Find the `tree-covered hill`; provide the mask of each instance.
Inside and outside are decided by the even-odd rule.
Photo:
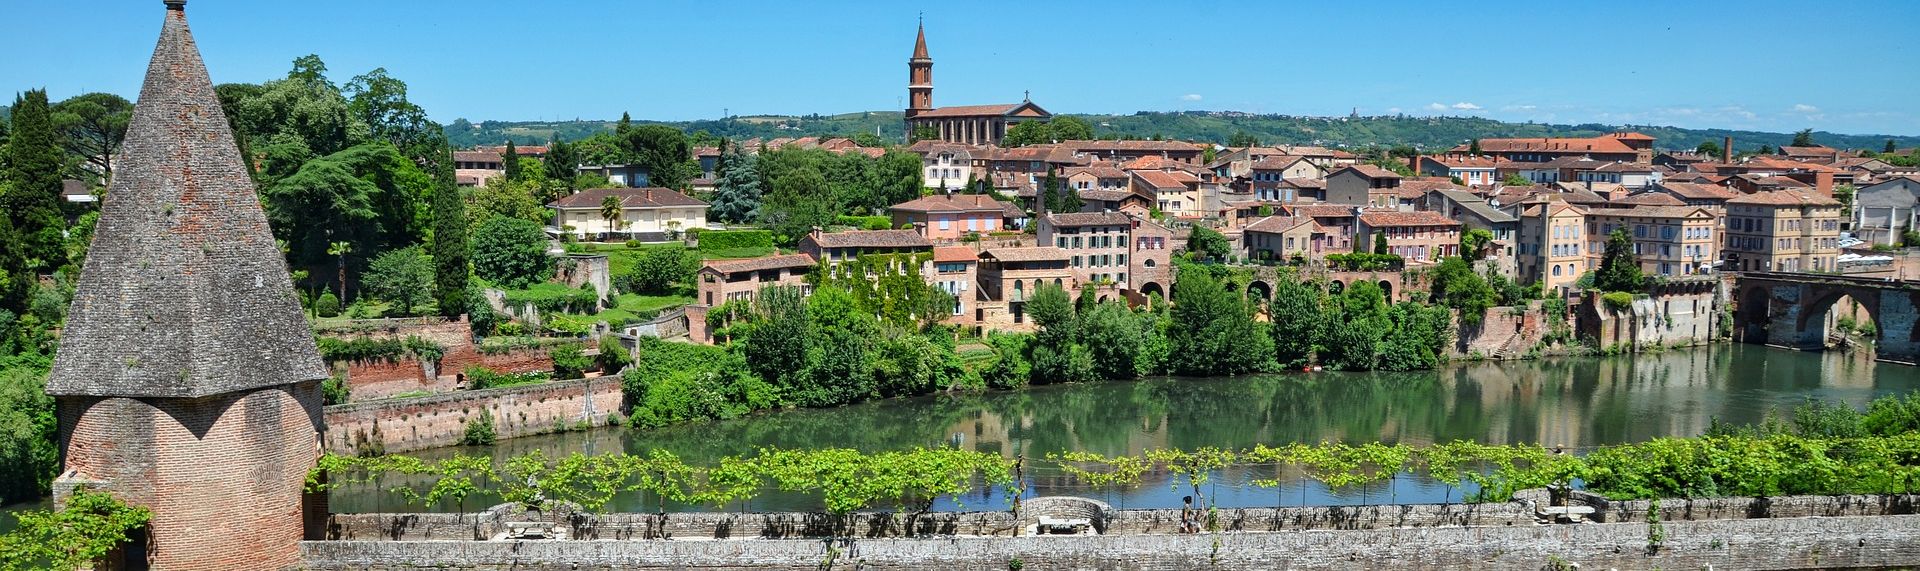
[[[1313,117],[1222,112],[1191,111],[1187,112],[1142,112],[1129,115],[1076,115],[1095,127],[1096,136],[1107,138],[1167,138],[1225,143],[1241,132],[1267,144],[1305,144],[1354,147],[1412,145],[1427,149],[1447,148],[1476,138],[1592,136],[1626,128],[1656,137],[1661,148],[1692,149],[1700,143],[1733,136],[1737,150],[1748,150],[1763,145],[1774,147],[1791,143],[1794,134],[1728,129],[1692,129],[1664,126],[1583,124],[1512,123],[1477,117],[1419,117],[1413,116]],[[638,123],[658,123],[735,139],[869,134],[876,133],[885,141],[901,141],[904,135],[899,111],[875,111],[830,115],[784,116],[741,116],[724,119],[669,122],[634,121]],[[576,140],[613,127],[615,121],[523,122],[485,121],[474,123],[461,119],[448,126],[448,135],[457,147],[502,143],[509,139],[519,144],[541,144],[557,133],[564,140]],[[1920,136],[1846,135],[1817,131],[1812,135],[1817,143],[1842,148],[1880,149],[1891,138],[1901,147],[1920,146]]]

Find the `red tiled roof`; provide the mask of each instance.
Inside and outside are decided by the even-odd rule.
[[[1624,143],[1622,139],[1610,136],[1588,138],[1535,138],[1513,139],[1483,139],[1478,142],[1483,153],[1534,152],[1560,152],[1573,153],[1578,152],[1633,153],[1638,152]],[[1465,153],[1471,150],[1471,145],[1463,144],[1452,148],[1451,152]]]
[[[1613,204],[1620,205],[1672,206],[1685,206],[1685,201],[1670,194],[1659,192],[1644,192],[1613,201]]]
[[[1254,232],[1274,234],[1286,232],[1306,224],[1312,224],[1312,218],[1305,216],[1268,216],[1249,224],[1244,228],[1244,232]]]
[[[936,194],[919,198],[891,206],[891,210],[914,212],[963,212],[1004,211],[1004,205],[990,196],[974,194],[958,194],[954,195]]]
[[[1712,213],[1702,207],[1679,205],[1641,205],[1628,208],[1597,209],[1590,211],[1589,216],[1608,217],[1671,218],[1690,218],[1702,214],[1712,217]]]
[[[1176,141],[1124,140],[1078,140],[1074,141],[1062,141],[1060,145],[1073,149],[1078,152],[1093,150],[1162,151],[1176,152],[1180,151],[1189,152],[1199,152],[1203,149],[1198,145],[1191,143]]]
[[[1049,224],[1056,227],[1072,227],[1106,225],[1126,226],[1131,224],[1132,219],[1124,214],[1112,212],[1080,212],[1076,213],[1053,213],[1048,215]]]
[[[811,240],[822,248],[841,248],[845,247],[868,248],[932,247],[932,243],[919,233],[912,230],[856,230],[808,235],[802,240]]]
[[[1431,211],[1415,211],[1411,212],[1370,212],[1364,213],[1359,216],[1360,221],[1371,227],[1430,226],[1459,226],[1460,222],[1447,218],[1439,213]]]
[[[1186,182],[1198,182],[1190,175],[1183,176],[1175,175],[1179,171],[1171,172],[1148,170],[1131,171],[1133,175],[1152,187],[1158,189],[1186,189]],[[1186,173],[1178,173],[1182,175]]]
[[[999,261],[1008,262],[1043,261],[1066,260],[1071,257],[1068,251],[1060,248],[1051,246],[1041,246],[1037,247],[1005,247],[986,250],[982,253],[982,257],[992,257]]]
[[[1357,164],[1348,166],[1329,174],[1329,178],[1334,174],[1350,170],[1369,178],[1403,178],[1399,174],[1381,167],[1370,164]]]
[[[1249,167],[1254,170],[1283,170],[1301,161],[1306,160],[1306,156],[1292,155],[1282,155],[1278,156],[1270,156],[1252,163]]]
[[[749,271],[812,266],[816,263],[812,256],[805,254],[788,254],[751,258],[724,260],[711,260],[706,262],[703,269],[709,269],[728,274]]]
[[[1762,191],[1737,197],[1727,201],[1729,205],[1742,204],[1782,206],[1839,206],[1840,202],[1834,199],[1803,192],[1779,190],[1780,191]]]
[[[650,187],[648,188],[615,188],[587,189],[551,202],[547,206],[557,208],[599,208],[607,196],[618,196],[623,208],[649,208],[691,206],[704,206],[708,204],[671,189]]]
[[[933,255],[934,262],[972,262],[977,261],[978,254],[973,248],[962,246],[943,246],[934,248]]]
[[[1284,210],[1293,215],[1316,217],[1350,217],[1355,216],[1357,207],[1353,205],[1335,204],[1293,204],[1282,206]]]
[[[1733,198],[1736,193],[1722,186],[1711,184],[1664,181],[1657,186],[1671,193],[1689,199],[1719,199],[1723,200]]]

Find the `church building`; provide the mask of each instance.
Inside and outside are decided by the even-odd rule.
[[[1019,103],[959,106],[935,108],[932,104],[932,60],[928,54],[923,24],[918,32],[912,57],[909,61],[910,72],[909,95],[910,106],[904,113],[909,139],[917,130],[930,129],[937,133],[932,139],[946,142],[976,145],[998,145],[1010,127],[1024,121],[1049,121],[1052,114],[1027,99]]]

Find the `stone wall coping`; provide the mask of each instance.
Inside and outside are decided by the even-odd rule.
[[[529,394],[591,386],[594,382],[612,380],[617,381],[617,377],[604,377],[549,381],[541,383],[509,387],[475,390],[465,390],[408,398],[382,399],[325,406],[326,414],[345,414],[375,410],[405,405],[428,405],[522,394]]]

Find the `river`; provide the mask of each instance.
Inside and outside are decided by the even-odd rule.
[[[1920,367],[1875,363],[1863,353],[1805,353],[1748,345],[1724,344],[1648,354],[1463,364],[1432,371],[1401,373],[1295,373],[1218,378],[1169,378],[1037,387],[1020,391],[883,400],[836,408],[777,411],[740,419],[635,431],[615,427],[507,440],[492,446],[434,449],[415,454],[435,459],[459,452],[505,457],[538,449],[552,455],[669,450],[695,465],[765,447],[801,448],[846,447],[872,451],[955,444],[970,449],[1037,458],[1059,450],[1133,455],[1152,448],[1243,447],[1317,441],[1425,443],[1463,439],[1492,443],[1536,443],[1577,448],[1701,434],[1714,419],[1747,424],[1815,397],[1861,405],[1875,397],[1920,389]],[[1216,475],[1208,491],[1223,506],[1256,506],[1458,501],[1461,491],[1406,475],[1367,488],[1332,492],[1296,474],[1283,474],[1280,489],[1254,487],[1249,481],[1275,474],[1243,472]],[[1167,474],[1149,474],[1144,484],[1129,490],[1090,489],[1038,468],[1029,471],[1029,495],[1085,495],[1125,507],[1178,507],[1182,493],[1172,490]],[[419,511],[383,489],[399,479],[342,487],[330,499],[336,512]],[[817,498],[769,492],[728,510],[777,511],[817,509]],[[1007,500],[996,491],[939,503],[939,509],[1001,509]],[[657,499],[634,494],[617,498],[611,509],[641,511],[716,508],[659,504]],[[469,498],[467,510],[490,501]]]

